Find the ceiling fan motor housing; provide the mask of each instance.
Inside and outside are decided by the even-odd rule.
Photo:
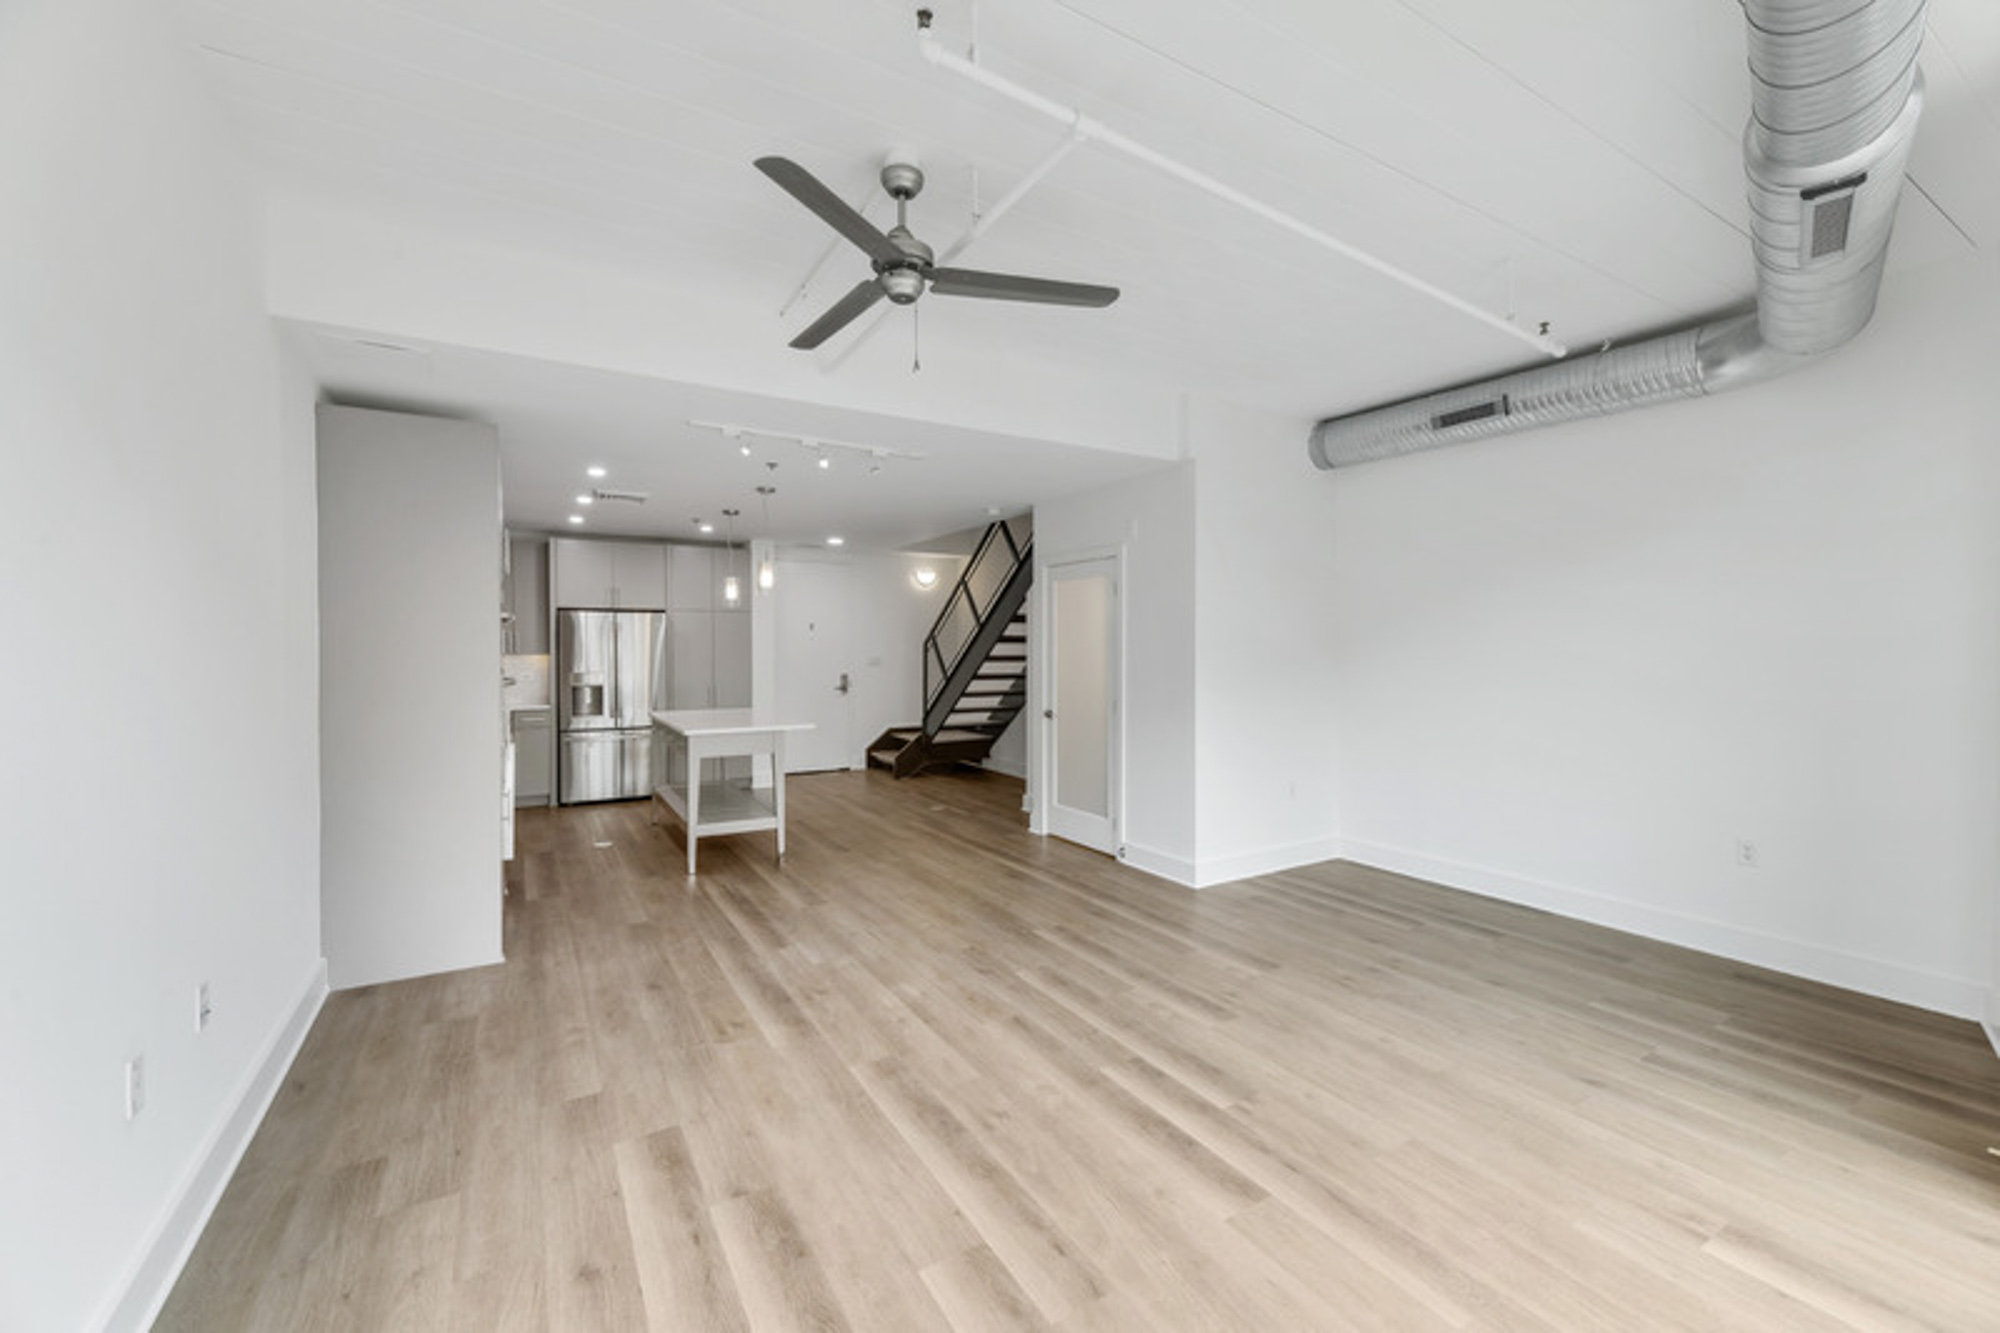
[[[914,266],[889,268],[881,272],[878,280],[884,292],[893,304],[905,305],[913,303],[924,293],[925,281],[922,269]]]

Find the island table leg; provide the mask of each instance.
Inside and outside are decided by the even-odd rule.
[[[773,799],[777,856],[778,861],[782,863],[785,853],[785,767],[784,758],[785,736],[783,731],[773,733],[772,755]]]
[[[687,875],[692,879],[696,874],[697,844],[697,831],[699,827],[702,780],[703,745],[698,738],[689,737],[686,744],[686,766],[687,772],[686,825]]]

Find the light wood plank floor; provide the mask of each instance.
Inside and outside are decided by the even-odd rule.
[[[700,879],[686,879],[678,833],[651,826],[643,804],[525,814],[510,883],[505,966],[333,995],[161,1318],[161,1330],[707,1330],[2000,1329],[2000,1066],[1975,1027],[1339,863],[1191,894],[1023,830],[1017,782],[972,774],[894,781],[856,772],[795,780],[791,858],[775,868],[768,834],[702,843]]]

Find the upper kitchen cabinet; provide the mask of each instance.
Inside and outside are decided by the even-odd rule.
[[[657,543],[611,541],[557,538],[551,540],[551,582],[556,608],[665,609],[668,605],[667,548]]]
[[[723,611],[747,609],[751,592],[749,555],[747,549],[713,547],[675,544],[669,548],[669,609],[679,611]],[[738,598],[733,604],[725,596],[726,581],[732,576],[737,580]]]
[[[535,536],[510,536],[505,608],[508,614],[505,651],[515,654],[545,654],[549,653],[549,539]]]

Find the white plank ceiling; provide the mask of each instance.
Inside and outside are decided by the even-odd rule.
[[[857,542],[900,546],[1153,464],[1155,459],[1081,439],[1000,439],[959,423],[927,427],[921,402],[898,400],[913,348],[909,311],[857,326],[812,355],[782,344],[868,271],[863,258],[749,166],[766,153],[792,157],[884,226],[894,213],[874,178],[886,149],[913,148],[929,179],[911,210],[912,229],[942,250],[1064,138],[1064,127],[920,59],[911,4],[886,0],[182,0],[186,31],[273,201],[360,216],[728,295],[741,310],[676,316],[712,326],[746,374],[725,387],[663,362],[649,374],[428,341],[417,357],[372,351],[353,339],[409,340],[390,309],[299,341],[317,372],[337,394],[491,418],[504,432],[510,521],[560,527],[584,460],[615,462],[618,481],[665,497],[642,511],[593,518],[592,530],[684,535],[690,517],[749,500],[742,461],[688,419],[730,420],[926,454],[854,485],[804,486],[797,449],[757,459],[786,465],[770,532],[800,542],[839,528]],[[950,49],[1521,326],[1588,348],[1745,305],[1753,291],[1739,148],[1749,101],[1740,6],[1732,0],[1017,0],[982,4],[938,2],[937,30]],[[926,367],[1060,365],[1172,394],[1211,394],[1306,420],[1535,361],[1532,348],[1102,145],[1084,144],[962,255],[963,265],[1116,285],[1123,299],[1101,312],[926,298],[919,330]],[[1891,272],[2000,245],[2000,7],[1989,0],[1933,0],[1924,62],[1931,92]],[[825,393],[773,374],[769,393],[743,392],[779,355],[811,359]]]

